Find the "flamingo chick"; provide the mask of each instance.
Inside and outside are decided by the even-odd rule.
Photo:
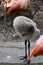
[[[13,10],[17,10],[22,9],[26,10],[28,6],[29,4],[30,6],[30,0],[4,0],[6,1],[2,1],[2,5],[5,6],[6,4],[7,9],[8,7],[7,14],[8,14]]]
[[[37,35],[41,32],[40,31],[37,27],[35,22],[28,18],[24,16],[19,16],[15,18],[13,22],[13,26],[15,29],[17,33],[14,35],[17,35],[18,34],[21,39],[24,40],[25,40],[25,58],[27,58],[27,49],[26,51],[27,47],[27,41],[28,43],[28,49],[29,51],[29,46],[31,39],[32,41],[34,37],[35,39],[36,35]]]
[[[43,55],[43,35],[41,35],[39,39],[36,41],[36,45],[35,46],[30,53],[30,56],[28,56],[28,62],[30,60],[32,56],[34,56]]]

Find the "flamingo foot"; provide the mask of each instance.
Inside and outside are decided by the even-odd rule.
[[[30,60],[26,62],[25,65],[29,65],[30,64]]]

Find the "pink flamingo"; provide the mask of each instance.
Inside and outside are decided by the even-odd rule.
[[[29,4],[30,6],[30,0],[4,0],[3,2],[2,0],[2,4],[5,8],[6,6],[8,10],[7,9],[7,14],[8,14],[13,10],[17,10],[22,9],[26,10],[28,6]]]

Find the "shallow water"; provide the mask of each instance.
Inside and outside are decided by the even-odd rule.
[[[16,65],[16,64],[13,64],[13,63],[17,63],[17,65],[19,65],[19,63],[23,63],[23,61],[20,60],[20,56],[24,56],[24,54],[25,52],[24,51],[25,50],[24,42],[10,42],[10,41],[0,41],[0,65]],[[31,60],[30,59],[31,63],[39,63],[39,64],[35,64],[35,65],[39,65],[39,64],[41,65],[43,65],[43,56],[38,56],[38,57],[32,57]],[[31,47],[30,47],[32,49],[35,44],[35,42],[31,42]],[[11,64],[7,64],[7,63],[11,63]],[[6,63],[6,64],[3,64],[3,63]],[[41,62],[42,64],[40,64]],[[34,65],[34,64],[31,64]],[[30,50],[30,51],[32,51]],[[20,64],[21,65],[21,64]]]

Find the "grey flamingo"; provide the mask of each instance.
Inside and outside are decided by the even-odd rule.
[[[27,61],[27,41],[28,43],[28,51],[29,49],[30,41],[32,41],[36,36],[37,35],[41,32],[40,31],[37,27],[35,22],[31,20],[31,19],[24,16],[19,16],[15,18],[13,22],[13,26],[15,29],[17,33],[15,34],[18,34],[21,39],[24,40],[25,40],[25,56],[21,59],[26,59]]]

